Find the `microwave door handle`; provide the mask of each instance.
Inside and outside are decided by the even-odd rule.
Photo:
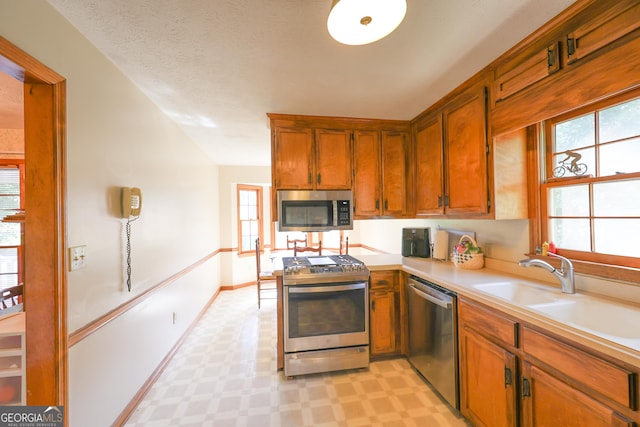
[[[361,283],[340,285],[320,286],[306,286],[302,287],[294,286],[289,286],[288,289],[289,293],[308,293],[327,292],[344,291],[351,290],[364,289],[367,283]]]

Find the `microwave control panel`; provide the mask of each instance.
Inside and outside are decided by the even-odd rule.
[[[349,200],[337,200],[337,207],[338,212],[337,225],[340,226],[346,226],[350,225],[351,221],[351,206]]]

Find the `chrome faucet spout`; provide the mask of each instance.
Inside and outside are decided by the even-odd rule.
[[[543,268],[555,275],[560,282],[563,293],[568,293],[572,294],[575,293],[575,278],[573,265],[570,260],[560,255],[550,253],[547,255],[556,257],[562,260],[560,269],[557,269],[547,262],[540,259],[527,259],[519,261],[519,266],[527,268],[533,266]]]

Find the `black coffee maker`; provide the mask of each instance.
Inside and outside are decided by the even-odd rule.
[[[409,257],[421,257],[426,258],[430,257],[430,227],[424,228],[402,228],[402,256]]]

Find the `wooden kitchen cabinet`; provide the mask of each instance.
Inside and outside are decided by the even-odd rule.
[[[496,427],[505,427],[516,426],[518,422],[517,403],[517,358],[513,351],[517,338],[517,324],[490,311],[469,303],[461,297],[459,301],[459,311],[460,403],[460,412],[477,426]]]
[[[511,317],[461,297],[459,301],[459,335],[461,412],[477,426],[585,426],[590,427],[619,426],[636,426],[640,418],[638,411],[638,372],[628,368],[614,360],[608,360],[566,340],[560,340],[547,333],[528,326]]]
[[[415,212],[417,216],[428,215],[440,215],[444,214],[443,196],[444,198],[443,141],[442,114],[439,112],[416,126],[414,133],[414,150],[416,177],[415,193]]]
[[[495,70],[494,93],[495,102],[500,101],[546,78],[560,69],[560,46],[558,41],[553,41],[549,45],[537,49],[532,52],[526,51],[500,64]]]
[[[581,17],[579,22],[571,32],[567,34],[564,40],[564,51],[567,64],[570,64],[589,55],[637,29],[640,28],[640,3],[636,0],[619,0],[615,2],[607,2],[606,9],[600,12],[595,11]]]
[[[417,216],[426,215],[442,215],[455,217],[485,215],[489,213],[489,183],[488,158],[489,148],[487,140],[486,88],[482,86],[473,88],[457,96],[442,109],[424,117],[415,123],[413,131],[414,139],[413,154],[415,158],[415,210]]]
[[[633,427],[635,423],[594,399],[534,365],[525,361],[522,372],[523,380],[522,390],[523,396],[523,427],[562,426],[617,427]]]
[[[273,179],[276,189],[296,189],[305,190],[312,189],[314,184],[313,173],[314,134],[312,129],[304,128],[276,128],[274,132],[273,150],[278,154],[273,156],[274,162],[274,175]]]
[[[352,131],[348,130],[340,130],[316,129],[315,148],[315,189],[320,190],[347,190],[351,189],[352,183],[352,164],[351,160],[352,154]]]
[[[401,350],[401,319],[400,300],[399,271],[371,271],[370,276],[369,303],[370,307],[369,323],[370,329],[370,351],[371,357],[394,355],[399,354]]]
[[[275,132],[274,151],[275,149],[274,180],[277,189],[321,190],[325,189],[338,190],[351,188],[351,133],[344,130],[335,130],[300,128],[277,128]]]
[[[384,217],[403,217],[407,215],[407,176],[409,168],[409,147],[408,134],[404,132],[384,130],[380,131],[356,130],[354,135],[354,215],[356,219]]]
[[[445,166],[445,186],[444,199],[445,213],[449,215],[464,214],[463,215],[488,213],[489,204],[488,181],[488,155],[486,109],[486,89],[483,85],[480,89],[474,89],[462,95],[443,111]]]

